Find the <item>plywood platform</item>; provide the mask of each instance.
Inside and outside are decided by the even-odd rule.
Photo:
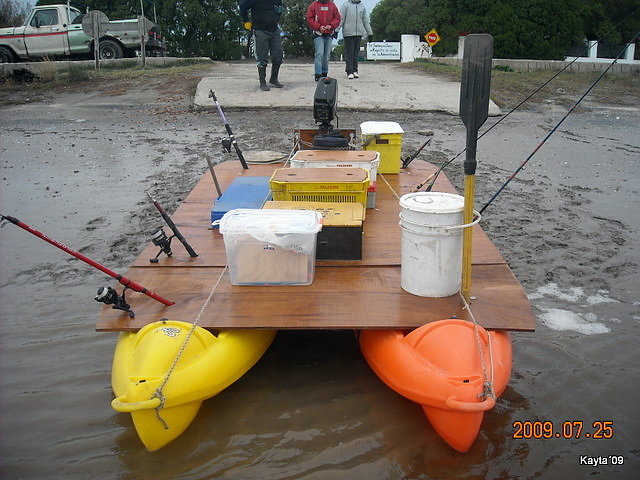
[[[210,209],[217,194],[210,174],[206,173],[172,217],[181,232],[200,256],[191,259],[177,239],[172,242],[173,257],[161,256],[158,264],[149,263],[159,250],[150,243],[124,276],[177,303],[169,308],[142,294],[128,291],[127,299],[136,314],[134,318],[105,306],[100,313],[96,329],[100,331],[135,330],[162,318],[191,322],[195,321],[215,285],[215,290],[199,321],[200,326],[211,329],[240,328],[318,329],[414,328],[428,322],[450,317],[469,318],[458,295],[440,299],[422,298],[404,292],[400,286],[400,237],[398,196],[408,192],[436,169],[433,165],[417,161],[399,174],[378,176],[376,208],[367,210],[363,243],[363,259],[358,261],[318,261],[314,282],[309,286],[278,286],[260,287],[234,286],[230,285],[222,234],[210,227]],[[475,298],[471,305],[476,321],[488,328],[530,331],[535,329],[535,320],[525,293],[502,256],[480,227],[474,227],[472,293]],[[258,165],[244,171],[238,162],[228,162],[215,167],[218,179],[223,189],[237,176],[268,176],[281,165]],[[434,190],[456,192],[448,180],[441,174]]]

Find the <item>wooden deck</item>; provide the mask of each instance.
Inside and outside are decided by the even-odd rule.
[[[176,303],[168,308],[143,294],[127,291],[127,299],[137,316],[132,319],[122,312],[105,307],[101,310],[96,327],[97,331],[133,331],[162,318],[191,322],[195,321],[214,286],[219,283],[199,322],[200,326],[210,329],[243,328],[308,329],[412,329],[428,322],[453,317],[470,319],[458,295],[440,299],[418,297],[404,292],[400,286],[400,235],[398,195],[407,193],[436,169],[424,162],[417,161],[397,175],[378,176],[376,208],[367,210],[364,226],[363,259],[358,261],[317,261],[314,283],[309,286],[234,286],[230,285],[222,234],[210,227],[210,209],[217,195],[211,176],[207,172],[172,217],[181,232],[198,254],[198,258],[190,258],[179,241],[172,241],[173,257],[162,256],[156,265],[148,261],[157,254],[158,248],[149,243],[125,276]],[[531,331],[535,329],[535,320],[524,291],[500,253],[478,225],[474,230],[472,288],[472,311],[477,321],[486,328]],[[227,162],[216,166],[216,173],[223,190],[237,176],[268,176],[281,165],[257,165],[243,171],[239,162]],[[448,180],[441,174],[434,191],[456,192]]]

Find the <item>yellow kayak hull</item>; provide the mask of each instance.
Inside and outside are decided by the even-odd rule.
[[[124,332],[120,334],[115,350],[112,371],[112,387],[116,397],[111,404],[116,411],[131,413],[136,430],[145,447],[152,452],[164,446],[180,435],[189,425],[199,410],[202,401],[215,395],[237,380],[259,360],[271,343],[275,335],[275,330],[238,329],[222,331],[217,336],[206,330],[188,323],[173,321],[160,321],[148,325],[137,332]]]

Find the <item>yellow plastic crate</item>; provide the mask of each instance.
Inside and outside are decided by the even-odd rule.
[[[357,168],[286,168],[276,170],[270,180],[270,187],[275,201],[283,201],[328,202],[337,203],[361,203],[365,208],[367,203],[367,192],[369,185],[369,174],[365,169]]]
[[[369,121],[362,123],[360,127],[363,146],[363,150],[380,152],[379,174],[395,174],[399,173],[401,165],[401,157],[403,130],[397,122],[383,122]]]

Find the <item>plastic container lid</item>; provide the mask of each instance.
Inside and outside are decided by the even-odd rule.
[[[234,209],[224,214],[219,225],[221,234],[257,233],[266,232],[273,234],[307,234],[316,233],[322,229],[322,215],[318,212],[310,210],[270,210],[248,209]]]
[[[440,192],[417,192],[404,195],[400,198],[400,206],[407,210],[424,213],[446,214],[451,213],[457,213],[464,210],[464,197],[455,194]]]
[[[400,134],[405,133],[401,127],[398,123],[394,122],[386,121],[368,121],[361,123],[360,127],[362,135],[370,135],[393,134]]]

